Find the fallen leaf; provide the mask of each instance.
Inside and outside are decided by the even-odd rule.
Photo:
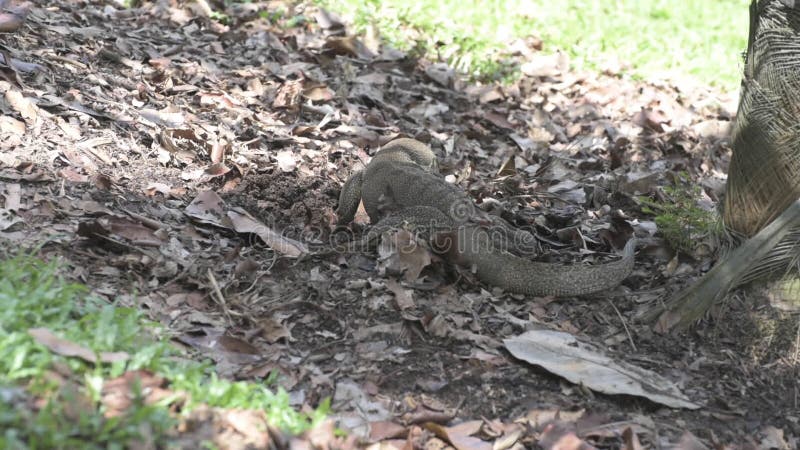
[[[6,211],[19,211],[21,204],[21,185],[17,183],[9,183],[4,185],[4,188],[0,188],[0,193],[5,199],[3,207]]]
[[[25,123],[17,120],[7,115],[2,115],[4,116],[0,116],[0,136],[4,136],[9,135],[21,136],[25,134],[26,128]]]
[[[288,328],[279,321],[272,317],[268,317],[257,321],[261,329],[261,335],[268,343],[272,344],[282,339],[291,340],[291,334]]]
[[[294,155],[292,151],[285,150],[277,153],[276,158],[278,165],[282,172],[288,173],[293,172],[296,168],[296,161]]]
[[[375,55],[355,36],[349,36],[345,37],[331,37],[327,39],[323,47],[325,49],[337,55],[341,55],[350,56],[366,60],[372,59]]]
[[[406,435],[406,427],[402,425],[389,421],[376,421],[369,424],[369,439],[374,442],[394,438],[400,438]]]
[[[245,211],[239,208],[233,208],[226,213],[235,231],[242,233],[252,233],[258,236],[272,249],[286,256],[296,257],[304,253],[308,253],[308,248],[302,243],[293,239],[284,236],[261,223],[251,216]]]
[[[400,310],[412,308],[416,305],[415,304],[413,298],[413,291],[410,289],[406,289],[401,286],[398,282],[390,278],[387,282],[387,288],[394,294],[397,305]]]
[[[139,392],[143,397],[144,404],[150,405],[166,398],[176,396],[176,393],[166,389],[167,382],[164,378],[146,370],[127,371],[121,376],[104,382],[101,393],[101,402],[105,408],[104,417],[109,418],[124,415],[136,402],[135,392]]]
[[[169,128],[176,128],[181,127],[185,122],[184,114],[180,112],[160,111],[152,109],[143,109],[138,112],[142,118],[159,125]]]
[[[699,405],[688,400],[673,383],[653,372],[628,363],[615,361],[594,345],[578,341],[572,334],[551,330],[532,330],[518,336],[504,340],[505,346],[514,357],[539,366],[576,384],[581,384],[593,390],[610,395],[621,394],[632,395],[646,398],[656,403],[675,408],[698,409]]]
[[[38,107],[28,98],[24,97],[22,93],[15,89],[11,89],[5,92],[5,99],[12,108],[20,114],[20,115],[29,125],[34,123],[38,116]]]
[[[437,63],[429,65],[425,69],[425,74],[440,85],[448,88],[452,87],[455,79],[455,73],[453,69],[445,63]]]
[[[220,196],[213,191],[209,191],[200,192],[185,209],[184,212],[193,219],[202,223],[230,229],[232,225],[226,215],[224,202]]]
[[[482,421],[471,421],[451,427],[445,427],[432,422],[425,423],[424,427],[432,432],[438,437],[450,443],[458,450],[492,450],[492,444],[477,438],[470,436],[480,429]],[[479,423],[476,430],[474,426],[475,422]]]
[[[32,336],[36,342],[46,347],[53,352],[63,356],[72,357],[77,357],[91,363],[96,363],[98,359],[94,352],[88,348],[59,337],[47,328],[32,328],[28,330],[28,334]],[[122,362],[129,359],[129,355],[125,352],[99,352],[99,362],[109,363]]]
[[[412,281],[418,279],[422,270],[431,263],[431,256],[429,250],[423,246],[418,244],[413,234],[406,230],[400,230],[396,232],[388,235],[384,235],[378,250],[381,260],[378,265],[384,270],[394,271],[398,273],[402,272],[405,280]]]
[[[105,216],[97,218],[93,221],[89,222],[81,222],[78,227],[77,234],[84,237],[90,238],[100,236],[111,236],[117,239],[124,239],[134,245],[144,246],[159,247],[164,244],[164,240],[159,237],[154,230],[144,226],[137,222],[129,219],[113,216]]]

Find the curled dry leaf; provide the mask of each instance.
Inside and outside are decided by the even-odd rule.
[[[303,243],[284,236],[258,221],[245,211],[239,208],[233,208],[228,210],[222,199],[214,191],[204,191],[197,196],[185,210],[185,213],[194,219],[203,223],[230,229],[240,233],[250,233],[255,234],[274,250],[284,255],[294,257],[304,253],[308,253],[308,249]]]
[[[398,273],[402,272],[405,280],[412,281],[418,279],[422,270],[431,263],[431,256],[429,250],[423,246],[419,244],[413,234],[406,230],[400,230],[395,233],[388,235],[384,235],[378,250],[381,260],[379,264],[383,270],[387,270],[394,271]]]
[[[308,248],[302,243],[293,239],[284,236],[263,224],[251,216],[245,211],[239,208],[233,208],[226,213],[230,220],[234,230],[241,233],[252,233],[257,235],[269,246],[274,250],[286,256],[296,257],[304,253],[308,253]]]
[[[20,114],[20,115],[29,125],[34,123],[38,116],[38,108],[31,100],[27,98],[19,91],[15,89],[11,89],[5,92],[5,99],[12,108]]]
[[[100,236],[111,236],[117,239],[124,239],[134,245],[144,246],[159,247],[165,243],[152,229],[146,227],[135,221],[125,218],[113,216],[105,216],[97,218],[93,221],[80,223],[77,231],[78,235],[89,238]]]
[[[59,337],[47,328],[32,328],[28,330],[28,334],[32,336],[36,342],[46,347],[53,352],[63,356],[73,357],[77,357],[91,363],[98,363],[98,358],[93,351],[87,348],[68,340]],[[99,352],[99,362],[109,363],[120,362],[128,360],[129,356],[126,352]]]
[[[279,321],[272,317],[268,317],[258,321],[258,323],[261,329],[261,334],[268,343],[273,344],[282,339],[286,339],[288,341],[292,341],[291,333],[288,328]]]

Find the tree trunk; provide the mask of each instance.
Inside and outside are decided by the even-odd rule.
[[[800,30],[800,5],[796,6],[794,0],[754,0],[750,8],[750,29],[739,105],[732,136],[733,154],[729,169],[724,206],[724,223],[728,229],[748,237],[752,236],[781,213],[800,196],[800,119]]]
[[[800,0],[753,0],[750,6],[750,28],[738,111],[732,130],[732,154],[723,206],[723,218],[726,228],[733,235],[753,237],[739,248],[726,255],[703,278],[668,301],[665,307],[649,316],[653,318],[660,313],[657,329],[662,332],[674,327],[685,328],[701,318],[712,305],[732,288],[757,279],[782,275],[797,264],[800,253],[800,152]]]

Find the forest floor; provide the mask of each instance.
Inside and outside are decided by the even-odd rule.
[[[661,334],[640,318],[712,265],[713,229],[675,228],[673,204],[714,218],[730,155],[728,135],[737,97],[688,82],[655,84],[627,80],[617,74],[572,72],[565,55],[540,52],[536,39],[509,43],[522,63],[520,80],[504,85],[470,83],[459,78],[446,66],[342,35],[345,26],[310,5],[280,5],[292,12],[279,18],[265,13],[278,2],[232,3],[224,26],[192,9],[163,2],[118,10],[103,2],[36,1],[23,27],[3,40],[2,91],[0,126],[0,240],[6,248],[39,248],[39,256],[64,260],[64,273],[109,302],[141,309],[198,358],[211,358],[220,377],[260,381],[273,372],[297,409],[313,409],[328,397],[338,426],[361,439],[402,448],[451,445],[459,449],[552,448],[797,448],[800,437],[800,398],[797,318],[771,306],[763,292],[739,291],[689,333]],[[484,208],[537,235],[543,250],[538,260],[593,263],[620,248],[621,230],[638,236],[635,272],[620,286],[596,295],[574,298],[528,297],[504,293],[421,248],[400,278],[388,267],[391,251],[297,257],[305,247],[331,242],[340,187],[383,144],[400,135],[428,142],[440,158],[440,171]],[[694,407],[682,408],[634,395],[608,395],[593,391],[589,381],[577,384],[511,356],[509,340],[540,329],[563,331],[601,348],[614,360],[658,373]],[[362,213],[351,229],[359,234],[369,221]]]

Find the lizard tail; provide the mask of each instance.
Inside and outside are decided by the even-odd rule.
[[[626,245],[621,259],[610,263],[591,266],[579,265],[566,265],[536,262],[521,258],[501,250],[488,248],[482,245],[478,245],[479,250],[475,252],[466,251],[461,253],[461,263],[475,268],[477,277],[483,281],[497,286],[511,292],[532,295],[572,296],[589,294],[607,289],[618,285],[633,271],[634,261],[635,239],[631,239]]]

